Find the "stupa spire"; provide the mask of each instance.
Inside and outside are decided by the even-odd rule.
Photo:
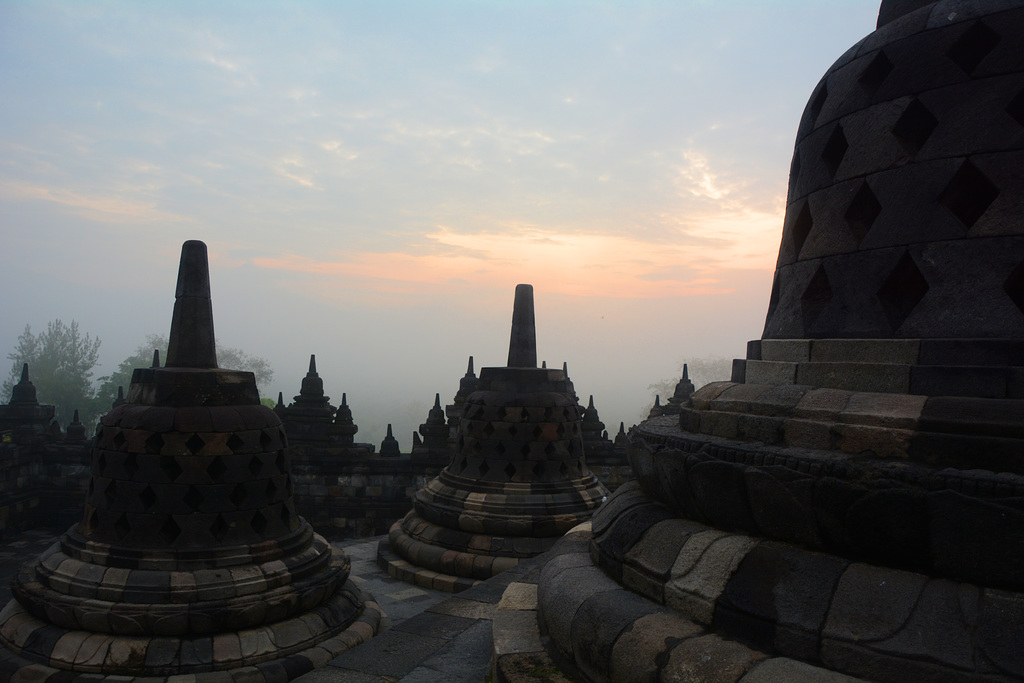
[[[516,286],[512,322],[511,334],[507,367],[516,367],[537,368],[536,339],[533,290],[532,284],[520,284]]]
[[[160,368],[160,358],[159,349],[154,349],[153,357],[151,367],[156,368]]]
[[[188,240],[182,246],[167,354],[166,368],[217,368],[207,247],[202,241]]]

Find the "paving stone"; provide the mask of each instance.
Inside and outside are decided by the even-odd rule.
[[[862,679],[855,678],[796,660],[780,657],[773,657],[759,662],[745,675],[740,679],[741,683],[787,683],[793,681],[800,681],[804,683],[856,683]]]

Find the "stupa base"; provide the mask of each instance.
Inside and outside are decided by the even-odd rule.
[[[380,628],[382,613],[376,602],[349,580],[327,601],[315,609],[290,619],[243,631],[192,638],[152,636],[129,636],[62,629],[32,616],[16,601],[9,602],[0,615],[0,639],[6,647],[0,648],[0,680],[40,683],[77,680],[103,680],[108,676],[138,676],[155,683],[188,674],[198,683],[209,683],[239,680],[255,683],[290,680],[326,664],[343,652],[373,637]],[[323,633],[326,623],[336,621],[341,614],[346,626],[339,631]]]

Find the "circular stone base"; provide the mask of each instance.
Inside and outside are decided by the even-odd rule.
[[[377,602],[348,580],[330,600],[313,611],[259,628],[198,638],[128,637],[60,629],[35,618],[12,599],[0,614],[0,641],[7,647],[0,647],[0,680],[22,680],[40,683],[71,680],[69,672],[115,676],[145,676],[147,682],[160,683],[187,674],[198,683],[223,681],[225,672],[254,683],[290,680],[325,664],[343,652],[373,637],[379,629],[382,615]],[[341,616],[348,625],[334,635],[316,635],[328,621],[336,621]],[[27,643],[25,648],[12,650],[11,640]]]
[[[379,541],[377,555],[377,565],[391,577],[422,587],[454,593],[459,593],[483,582],[479,580],[456,576],[413,565],[394,553],[388,540]]]

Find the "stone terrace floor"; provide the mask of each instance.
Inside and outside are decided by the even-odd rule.
[[[373,538],[333,541],[351,557],[351,577],[362,589],[372,594],[386,615],[386,630],[365,644],[342,654],[327,666],[298,678],[299,683],[366,683],[443,681],[477,683],[489,679],[492,648],[491,616],[508,583],[535,567],[536,562],[531,562],[454,596],[450,593],[414,586],[390,577],[376,565],[377,544],[385,535]],[[20,568],[57,541],[59,535],[48,531],[27,531],[0,543],[0,607],[10,599],[10,583]]]

